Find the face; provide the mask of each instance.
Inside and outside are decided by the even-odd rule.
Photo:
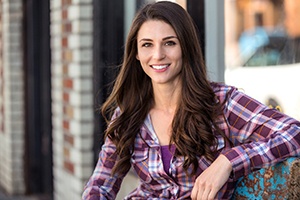
[[[180,80],[179,75],[181,71],[182,67],[182,52],[180,44],[176,34],[173,28],[168,24],[163,21],[155,20],[147,21],[141,26],[137,36],[137,48],[138,52],[136,58],[139,60],[144,71],[151,79],[153,85],[158,84],[175,84]]]

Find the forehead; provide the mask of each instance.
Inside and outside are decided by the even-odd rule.
[[[160,20],[147,20],[149,21],[145,21],[141,26],[138,32],[138,38],[145,37],[157,37],[176,36],[177,38],[175,31],[172,26],[164,21]]]

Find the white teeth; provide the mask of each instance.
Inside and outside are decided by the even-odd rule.
[[[153,68],[159,70],[163,69],[168,67],[168,65],[152,65]]]

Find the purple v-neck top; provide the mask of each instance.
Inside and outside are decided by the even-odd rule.
[[[171,145],[171,147],[168,146],[170,145],[165,145],[161,146],[161,152],[162,158],[164,169],[167,174],[169,174],[169,171],[171,159],[173,156],[175,152],[176,147],[174,146],[176,145]]]

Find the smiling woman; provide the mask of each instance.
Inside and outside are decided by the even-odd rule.
[[[105,142],[100,153],[97,165],[83,193],[82,199],[115,199],[123,179],[132,166],[141,181],[137,188],[124,198],[129,199],[230,199],[233,193],[235,185],[238,179],[258,169],[275,164],[291,156],[300,156],[300,122],[260,103],[254,99],[240,92],[234,87],[209,81],[207,75],[195,26],[189,14],[178,4],[167,1],[148,4],[139,11],[133,21],[127,38],[124,59],[111,94],[101,108],[103,116],[107,118],[108,127],[105,133]]]

